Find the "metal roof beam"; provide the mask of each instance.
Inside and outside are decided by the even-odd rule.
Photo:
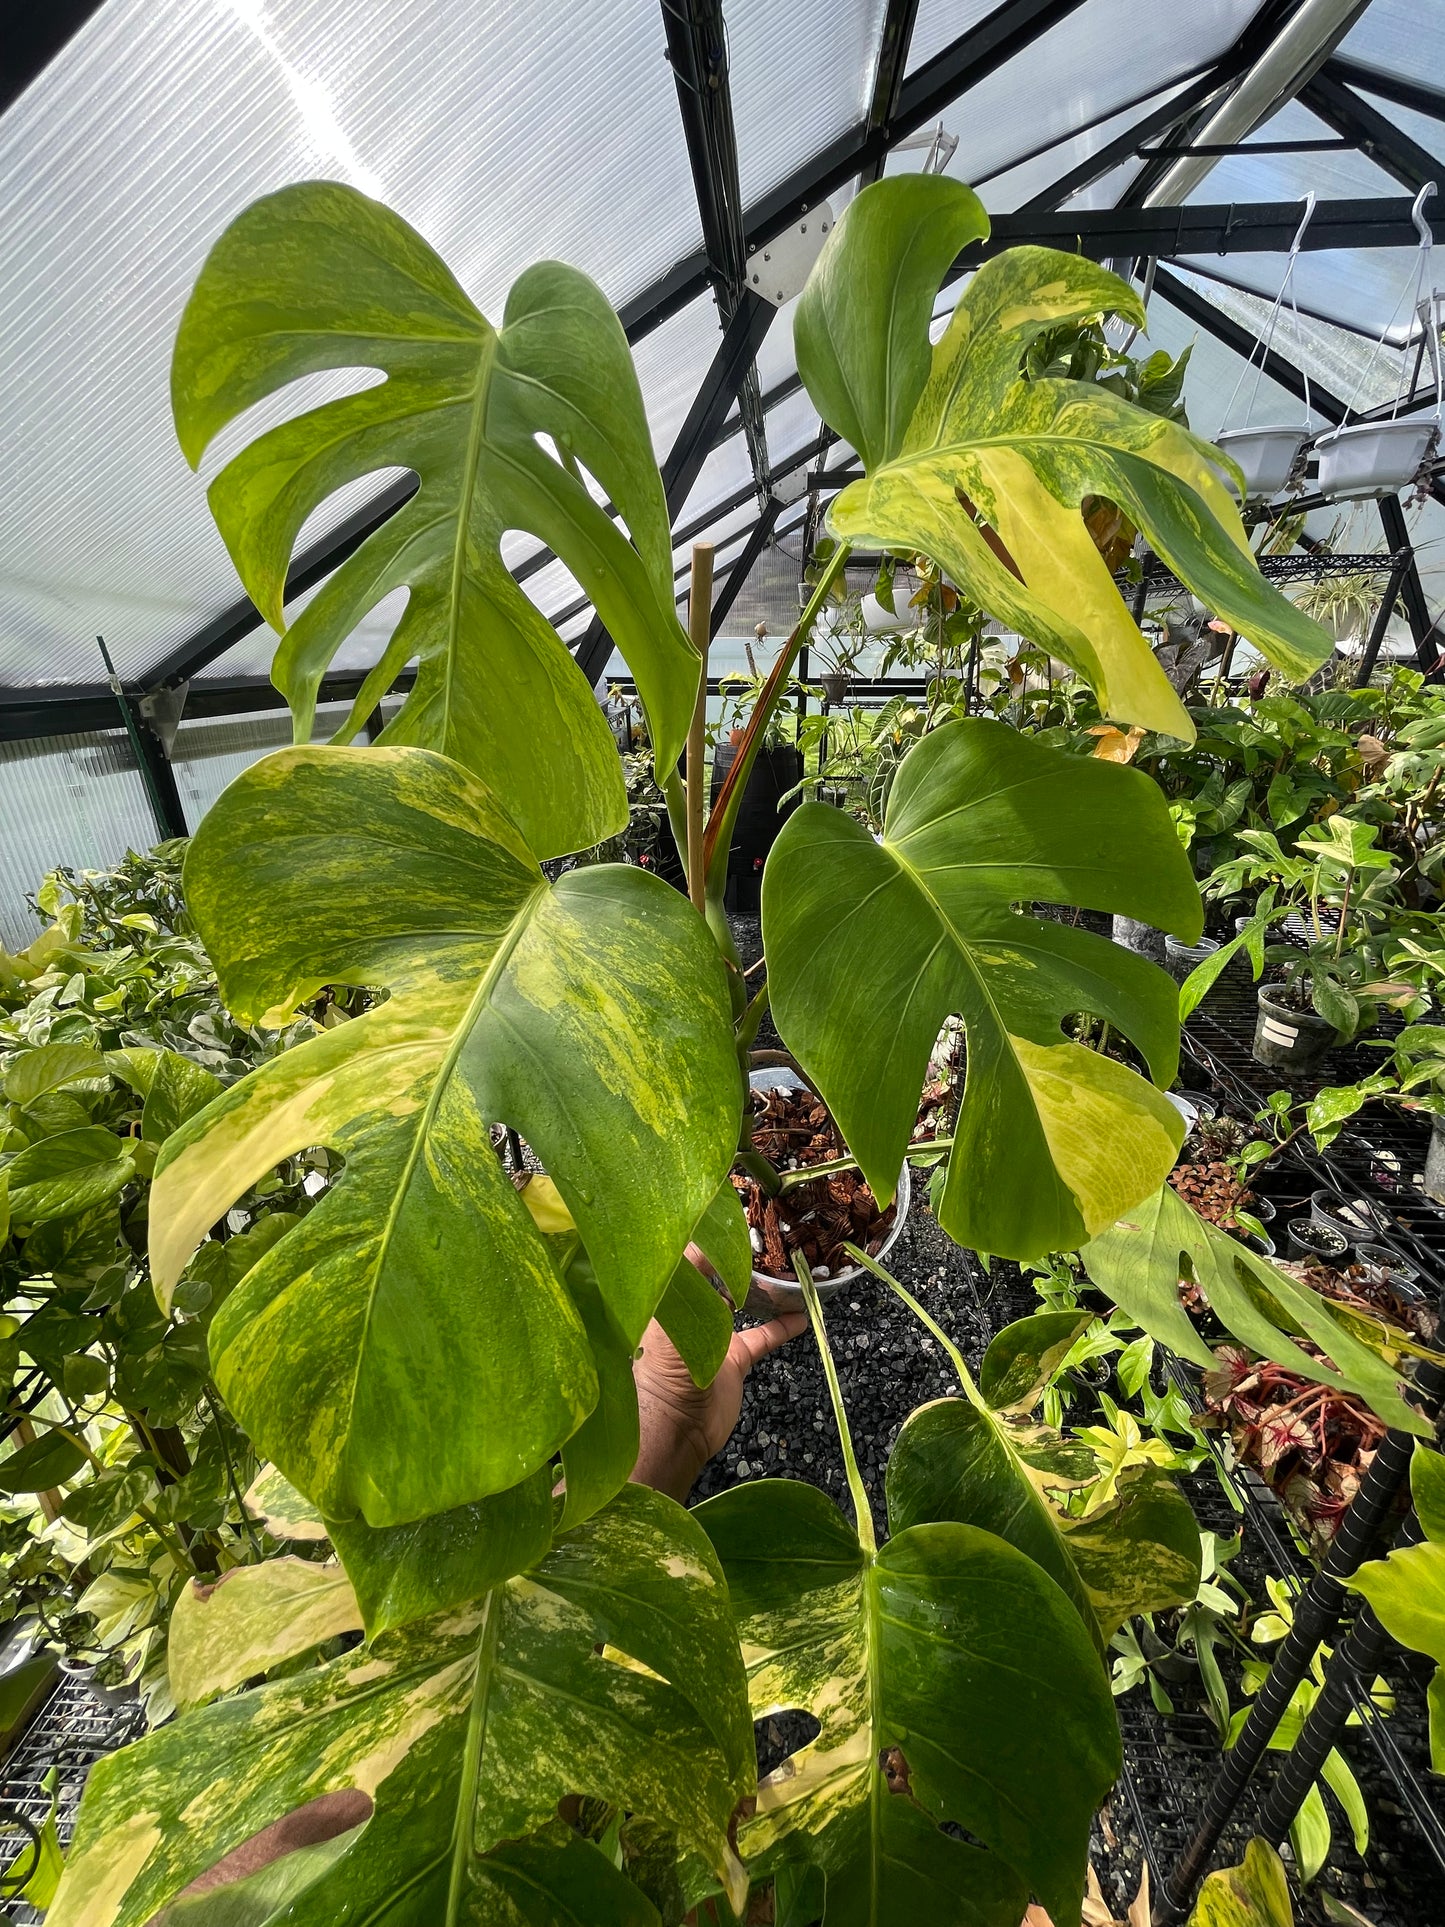
[[[869,140],[890,125],[897,113],[920,0],[887,0],[874,71],[868,111],[864,123],[864,139]],[[887,155],[881,153],[862,167],[860,185],[869,185],[881,176]]]
[[[1205,204],[1050,211],[1033,207],[993,217],[991,236],[965,250],[952,272],[956,274],[1009,247],[1023,243],[1048,245],[1102,259],[1136,256],[1222,255],[1245,252],[1286,253],[1300,224],[1301,201]],[[1419,240],[1410,218],[1411,202],[1406,196],[1320,201],[1301,244],[1304,250],[1414,246]]]
[[[1353,142],[1361,152],[1415,194],[1428,180],[1445,180],[1445,163],[1410,137],[1391,120],[1341,81],[1329,61],[1302,89],[1297,99],[1330,127]]]
[[[1378,71],[1349,56],[1337,54],[1326,64],[1331,76],[1344,84],[1388,100],[1439,121],[1445,121],[1445,92],[1410,78]]]
[[[0,63],[0,112],[7,110],[29,87],[102,4],[104,0],[49,0],[47,5],[36,5],[34,0],[6,0],[0,11],[0,45],[4,50]]]

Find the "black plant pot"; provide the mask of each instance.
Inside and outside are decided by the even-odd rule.
[[[803,778],[802,755],[794,744],[764,747],[757,756],[736,817],[728,864],[727,907],[746,913],[757,912],[761,875],[768,853],[799,798],[794,792]],[[711,798],[716,799],[737,755],[737,745],[722,741],[714,751]]]
[[[1287,1240],[1290,1257],[1314,1260],[1329,1265],[1338,1265],[1347,1261],[1350,1248],[1349,1242],[1341,1232],[1310,1217],[1291,1220],[1287,1227]]]
[[[1335,1027],[1311,1011],[1296,1011],[1277,1001],[1271,993],[1276,987],[1262,987],[1258,993],[1258,1017],[1252,1053],[1256,1061],[1268,1067],[1304,1071],[1314,1067],[1339,1038]]]

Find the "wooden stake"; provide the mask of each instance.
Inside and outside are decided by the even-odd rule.
[[[692,550],[689,607],[689,633],[702,661],[696,705],[688,736],[686,763],[686,789],[689,897],[699,914],[705,914],[705,871],[704,848],[705,801],[705,731],[712,597],[714,548],[711,543],[695,543]]]

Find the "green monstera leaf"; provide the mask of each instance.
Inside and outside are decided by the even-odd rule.
[[[959,1350],[919,1302],[879,1266],[869,1263],[942,1344],[959,1378],[965,1397],[935,1401],[914,1410],[900,1432],[885,1475],[889,1517],[895,1529],[947,1519],[993,1532],[1040,1564],[1072,1601],[1100,1650],[1127,1617],[1188,1603],[1198,1592],[1202,1565],[1201,1538],[1188,1503],[1170,1480],[1154,1467],[1142,1467],[1120,1480],[1118,1497],[1083,1520],[1068,1517],[1051,1500],[1098,1478],[1099,1465],[1087,1444],[1031,1419],[1050,1369],[1092,1317],[1088,1312],[1040,1313],[1007,1326],[989,1343],[976,1384]]]
[[[213,958],[227,1006],[245,1021],[301,1002],[327,982],[384,986],[389,1000],[262,1065],[170,1136],[159,1161],[150,1207],[152,1271],[164,1303],[201,1236],[278,1160],[318,1143],[340,1152],[345,1169],[314,1209],[270,1248],[220,1307],[210,1329],[211,1364],[228,1401],[265,1456],[329,1518],[391,1527],[506,1491],[542,1467],[596,1406],[599,1380],[587,1327],[554,1255],[488,1141],[494,1120],[515,1125],[549,1169],[584,1242],[601,1302],[625,1345],[635,1347],[696,1227],[702,1241],[736,1146],[742,1098],[723,966],[702,922],[679,895],[635,867],[584,867],[549,887],[512,822],[486,788],[457,763],[421,750],[296,747],[263,760],[230,785],[196,834],[185,869],[188,904]]]
[[[851,1444],[818,1300],[805,1273],[803,1280],[840,1430],[855,1525],[818,1489],[785,1479],[737,1487],[698,1506],[694,1515],[713,1542],[727,1579],[743,1645],[754,1718],[795,1707],[820,1722],[818,1736],[759,1784],[756,1811],[739,1830],[738,1845],[754,1877],[806,1862],[826,1877],[824,1927],[1016,1927],[1032,1890],[1060,1923],[1079,1920],[1091,1816],[1120,1769],[1119,1737],[1107,1679],[1082,1617],[1040,1565],[992,1532],[949,1521],[897,1529],[880,1549]],[[967,1829],[982,1846],[965,1844],[940,1830],[949,1821]]]
[[[1093,934],[1013,910],[1036,899],[1141,917],[1192,941],[1202,926],[1198,891],[1157,786],[1137,772],[1041,746],[999,722],[971,718],[934,730],[906,759],[892,788],[881,842],[840,810],[805,802],[784,825],[764,871],[763,912],[771,1004],[780,1033],[824,1098],[877,1196],[891,1198],[915,1121],[929,1056],[946,1016],[961,1012],[967,1035],[967,1078],[938,1218],[963,1245],[1018,1259],[1075,1247],[1156,1190],[1172,1165],[1184,1130],[1177,1111],[1146,1081],[1108,1057],[1063,1039],[1061,1020],[1081,1010],[1105,1018],[1140,1047],[1157,1082],[1167,1085],[1178,1063],[1177,989],[1157,966]]]
[[[1083,257],[1035,247],[1014,248],[985,263],[965,288],[946,333],[932,348],[927,334],[940,282],[962,247],[988,233],[988,218],[972,190],[942,176],[910,175],[875,183],[854,199],[834,228],[801,298],[794,330],[799,370],[824,419],[857,449],[867,474],[840,493],[829,510],[829,528],[842,540],[922,550],[988,611],[1069,663],[1094,687],[1105,714],[1191,741],[1195,729],[1123,601],[1079,514],[1086,497],[1116,502],[1180,579],[1289,675],[1301,678],[1328,656],[1325,632],[1262,579],[1252,559],[1237,507],[1220,473],[1226,458],[1183,428],[1089,383],[1019,376],[1028,345],[1043,331],[1105,311],[1144,326],[1145,309],[1129,284]]]
[[[505,1912],[492,1893],[502,1861],[520,1845],[537,1854],[553,1839],[559,1800],[589,1795],[668,1829],[679,1852],[714,1870],[740,1912],[747,1882],[727,1837],[734,1806],[754,1785],[753,1747],[744,1677],[722,1574],[707,1539],[682,1508],[643,1487],[628,1487],[607,1510],[559,1542],[541,1564],[465,1607],[391,1633],[312,1671],[212,1704],[106,1759],[91,1773],[51,1927],[141,1927],[233,1849],[310,1801],[352,1792],[362,1823],[289,1901],[288,1927],[332,1927],[339,1919],[470,1923],[555,1917]],[[600,1906],[579,1920],[615,1918]]]
[[[1377,1347],[1365,1342],[1369,1321],[1341,1310],[1202,1218],[1168,1184],[1127,1212],[1114,1227],[1085,1246],[1080,1254],[1091,1281],[1152,1335],[1181,1356],[1207,1369],[1218,1362],[1182,1306],[1178,1290],[1186,1266],[1224,1328],[1252,1351],[1308,1379],[1362,1397],[1387,1425],[1422,1435],[1430,1433],[1428,1421],[1402,1397],[1399,1373],[1380,1350],[1389,1350],[1390,1332],[1374,1326]],[[1321,1359],[1294,1342],[1301,1335],[1326,1355]]]
[[[1417,1442],[1411,1462],[1411,1490],[1418,1522],[1425,1536],[1422,1543],[1397,1548],[1384,1558],[1365,1562],[1345,1584],[1364,1596],[1390,1635],[1404,1646],[1435,1660],[1437,1667],[1428,1691],[1430,1738],[1433,1770],[1445,1775],[1445,1457]]]
[[[210,252],[182,318],[172,366],[172,401],[180,444],[193,466],[225,425],[301,376],[344,367],[380,370],[385,380],[262,432],[224,467],[208,491],[213,513],[247,591],[283,639],[273,675],[293,708],[298,742],[309,740],[320,682],[356,625],[392,590],[408,590],[406,612],[363,684],[337,740],[349,741],[409,661],[417,660],[416,684],[383,740],[442,751],[464,762],[510,799],[531,847],[542,857],[588,846],[623,827],[628,805],[614,743],[583,674],[501,561],[500,539],[520,527],[551,546],[576,576],[624,653],[647,709],[660,769],[677,761],[694,701],[699,664],[675,616],[670,526],[637,378],[620,323],[599,289],[584,274],[552,261],[535,264],[512,287],[501,330],[492,327],[424,239],[387,208],[339,183],[289,185],[242,212]],[[293,546],[307,516],[339,488],[389,465],[416,472],[418,492],[343,563],[288,630],[282,592]],[[589,490],[585,469],[621,515],[626,535]]]

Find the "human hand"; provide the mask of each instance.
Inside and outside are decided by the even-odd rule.
[[[654,1319],[647,1328],[633,1369],[639,1404],[640,1450],[631,1481],[649,1485],[683,1503],[704,1465],[724,1446],[739,1421],[745,1379],[754,1365],[807,1328],[807,1314],[798,1311],[736,1333],[717,1375],[707,1388],[699,1388],[661,1326]],[[698,1256],[690,1246],[688,1255],[696,1262]]]

